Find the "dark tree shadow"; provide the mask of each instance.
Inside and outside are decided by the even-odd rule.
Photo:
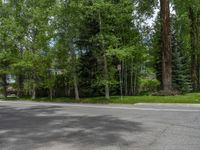
[[[95,145],[100,147],[118,144],[127,146],[133,143],[133,141],[128,141],[122,137],[122,133],[131,133],[142,132],[143,130],[140,123],[123,120],[109,116],[81,116],[61,115],[57,112],[63,109],[62,107],[56,106],[48,106],[32,107],[24,109],[19,109],[11,107],[4,106],[0,106],[0,147],[11,144],[17,149],[18,145],[21,148],[23,144],[27,146],[30,143],[34,143],[32,149],[37,148],[52,142],[65,143],[80,147],[86,145]],[[9,140],[11,137],[12,141]]]

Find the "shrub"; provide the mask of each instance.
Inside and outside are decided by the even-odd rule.
[[[157,91],[158,87],[160,86],[160,82],[158,80],[152,79],[153,80],[147,79],[143,79],[142,81],[141,79],[140,86],[140,93],[151,93]]]

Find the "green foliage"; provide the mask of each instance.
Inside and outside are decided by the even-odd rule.
[[[188,60],[188,58],[182,54],[181,53],[180,49],[177,47],[176,46],[174,50],[173,48],[172,58],[173,56],[173,73],[172,71],[173,85],[174,89],[175,89],[182,92],[187,92],[191,91],[191,87],[190,72]]]
[[[140,91],[143,92],[151,92],[149,93],[156,92],[157,91],[159,86],[160,86],[160,82],[158,80],[152,79],[144,79],[140,81]]]
[[[34,91],[46,96],[46,91],[54,91],[55,95],[68,96],[73,96],[78,93],[72,92],[78,90],[81,96],[102,96],[107,85],[109,88],[111,95],[119,95],[122,87],[122,95],[136,95],[140,91],[151,93],[159,89],[161,78],[162,63],[161,46],[161,34],[160,19],[158,16],[154,22],[153,26],[147,29],[145,23],[147,18],[151,18],[155,15],[154,13],[159,4],[156,0],[143,1],[135,0],[65,0],[39,0],[35,1],[17,0],[19,1],[11,0],[6,3],[0,2],[0,83],[2,91],[7,87],[6,78],[8,75],[12,74],[16,80],[16,87],[18,91],[22,90],[25,95],[34,95]],[[198,0],[175,0],[170,2],[176,13],[171,16],[173,23],[172,32],[173,82],[174,89],[184,92],[190,91],[191,81],[190,73],[191,57],[191,21],[188,12],[189,8],[193,9],[196,19],[195,32],[195,36],[199,38],[200,32],[198,14],[200,11],[200,5]],[[199,48],[200,42],[196,39],[195,48],[195,55],[199,57]],[[199,63],[195,68],[199,69]],[[158,80],[147,80],[156,78]]]
[[[190,68],[189,64],[190,65],[187,53],[186,54],[184,44],[185,43],[181,42],[180,34],[177,34],[181,31],[177,31],[176,28],[175,19],[177,18],[173,18],[172,31],[172,68],[172,76],[173,88],[181,92],[187,92],[191,91],[191,85]]]
[[[200,102],[200,97],[199,99],[200,94],[198,93],[189,93],[184,95],[168,96],[128,96],[124,96],[122,100],[121,100],[120,96],[114,96],[109,100],[107,100],[103,97],[84,98],[83,98],[79,100],[75,100],[72,98],[60,97],[62,98],[55,98],[52,100],[51,100],[48,98],[44,97],[35,99],[34,101],[41,102],[50,102],[55,101],[53,102],[76,103],[91,103],[110,104],[127,104],[146,103],[174,103],[181,104],[179,103],[187,104],[191,103],[195,104],[199,104]],[[26,98],[20,98],[24,100],[28,100],[31,98],[24,97]],[[13,99],[16,100],[16,98]]]

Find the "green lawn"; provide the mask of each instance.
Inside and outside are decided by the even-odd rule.
[[[44,102],[59,102],[78,103],[111,103],[122,104],[126,104],[145,103],[200,103],[200,93],[192,93],[188,94],[175,96],[129,96],[123,97],[123,100],[119,99],[121,98],[117,96],[110,97],[112,98],[109,100],[107,100],[103,97],[87,98],[83,98],[78,101],[71,98],[55,98],[52,100],[51,100],[48,98],[38,98],[35,100],[33,101]],[[22,99],[17,99],[18,100],[30,100],[30,98],[20,98]],[[17,98],[9,98],[6,100],[17,100],[15,99]]]

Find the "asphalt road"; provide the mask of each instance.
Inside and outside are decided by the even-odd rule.
[[[171,105],[151,104],[125,105],[101,105],[79,104],[59,104],[45,103],[23,102],[4,102],[0,101],[0,150],[200,150],[200,105]]]

